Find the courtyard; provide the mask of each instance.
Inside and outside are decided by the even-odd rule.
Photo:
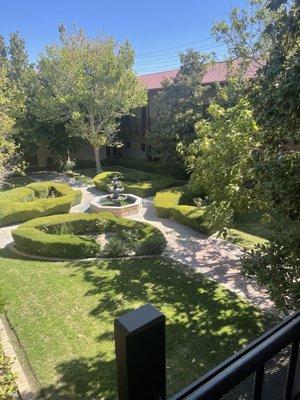
[[[0,228],[1,236],[1,286],[5,294],[8,307],[5,325],[22,366],[32,392],[44,398],[78,399],[83,398],[92,399],[98,396],[106,400],[116,397],[113,327],[113,319],[146,303],[151,303],[167,316],[167,366],[168,394],[172,394],[220,362],[273,325],[278,320],[274,313],[274,307],[265,290],[242,274],[239,267],[239,259],[244,249],[228,241],[200,233],[172,219],[158,217],[153,204],[153,198],[143,198],[142,211],[127,218],[149,223],[161,231],[166,238],[167,246],[161,256],[133,257],[85,260],[60,261],[49,260],[16,252],[11,246],[13,242],[11,233],[19,225],[12,225]],[[70,209],[75,216],[88,211],[91,200],[100,194],[105,195],[92,184],[84,183],[60,173],[32,173],[23,181],[29,184],[52,180],[69,185],[82,193],[81,202]],[[87,174],[84,182],[89,182]]]
[[[120,2],[100,3],[93,0],[76,4],[70,0],[43,2],[13,0],[2,5],[2,25],[0,35],[0,400],[248,400],[252,399],[297,400],[300,395],[300,246],[299,149],[300,137],[299,0],[241,1],[213,0],[209,2]]]

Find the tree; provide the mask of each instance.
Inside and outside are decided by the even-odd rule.
[[[0,68],[0,189],[5,182],[6,178],[12,173],[20,171],[20,166],[17,162],[18,156],[18,149],[12,137],[12,132],[14,124],[14,119],[10,117],[12,105],[11,100],[9,96],[11,93],[11,89],[7,75],[7,70],[3,64]]]
[[[49,94],[46,98],[51,98],[50,105],[57,112],[57,119],[69,119],[68,129],[75,134],[87,139],[94,148],[97,171],[101,171],[99,148],[106,145],[118,145],[117,137],[121,116],[132,113],[132,110],[146,103],[147,97],[145,88],[141,86],[133,70],[134,53],[131,47],[127,42],[119,46],[113,38],[101,38],[89,39],[81,29],[72,34],[68,34],[62,25],[60,31],[61,45],[49,46],[39,61],[38,70],[41,78],[44,82]]]
[[[6,70],[6,78],[9,83],[10,89],[9,94],[11,107],[9,112],[10,116],[14,121],[14,128],[12,134],[14,140],[26,155],[33,154],[36,149],[39,142],[39,138],[37,134],[34,130],[37,121],[32,116],[30,109],[32,102],[35,97],[35,93],[32,89],[33,84],[36,77],[36,72],[31,64],[29,64],[24,39],[21,38],[18,32],[11,33],[8,45],[6,46],[3,38],[0,36],[0,57],[1,65],[5,66]]]
[[[241,9],[237,7],[233,8],[229,15],[229,21],[221,21],[215,24],[212,29],[212,33],[216,40],[227,46],[229,58],[234,59],[238,58],[245,63],[255,61],[263,65],[274,38],[267,32],[266,27],[279,16],[275,10],[267,6],[268,1],[264,0],[249,0],[249,9]]]
[[[201,187],[209,196],[209,204],[206,209],[206,219],[217,228],[221,229],[229,225],[232,220],[234,213],[245,212],[253,206],[255,195],[253,188],[249,183],[253,181],[252,156],[258,145],[257,140],[258,128],[253,117],[249,101],[242,96],[235,106],[224,108],[217,103],[212,102],[208,110],[211,119],[205,120],[200,120],[196,125],[197,139],[190,145],[188,162],[192,172],[190,184],[196,192]]]
[[[274,234],[267,245],[258,245],[251,254],[247,253],[242,261],[243,267],[246,273],[256,277],[258,282],[266,286],[275,304],[282,309],[290,309],[299,306],[300,293],[299,274],[300,255],[299,236],[299,225],[300,161],[299,157],[300,111],[299,84],[300,80],[299,59],[300,17],[299,4],[282,0],[272,0],[267,3],[251,2],[261,5],[256,14],[258,19],[248,19],[247,12],[235,13],[230,25],[218,24],[215,30],[229,47],[229,53],[238,55],[248,61],[254,55],[262,57],[261,67],[255,79],[241,92],[230,85],[222,90],[226,93],[233,88],[233,94],[224,99],[217,97],[215,104],[211,105],[211,120],[197,124],[199,139],[192,144],[189,159],[193,171],[191,185],[210,184],[210,203],[207,209],[207,217],[219,227],[228,227],[234,215],[252,209],[259,210],[265,220],[271,224]],[[258,37],[250,35],[259,19],[262,27]],[[249,34],[253,43],[249,45]]]
[[[171,80],[165,80],[162,84],[162,88],[157,95],[155,99],[158,111],[156,116],[153,120],[147,139],[152,148],[152,153],[154,157],[158,157],[165,166],[178,169],[183,169],[184,159],[181,150],[187,146],[195,137],[194,123],[202,117],[204,110],[203,102],[205,93],[211,87],[202,85],[202,79],[208,66],[212,61],[212,57],[190,49],[185,53],[179,54],[181,65],[179,71],[175,78]]]

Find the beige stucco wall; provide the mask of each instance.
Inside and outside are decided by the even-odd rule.
[[[125,144],[121,151],[124,156],[126,157],[130,157],[138,159],[146,159],[147,157],[147,150],[142,152],[141,147],[141,143],[145,143],[146,145],[145,137],[143,134],[139,133],[127,133],[122,136],[124,137],[123,138],[124,142],[129,141],[130,143],[130,149],[126,149],[126,142]]]
[[[94,150],[92,146],[87,142],[84,142],[76,152],[71,152],[70,156],[72,160],[93,160],[95,159]],[[100,151],[100,159],[102,159],[102,160],[106,158],[106,152],[105,148],[101,148]]]
[[[54,162],[55,158],[55,157],[47,147],[46,142],[42,142],[40,146],[37,151],[37,159],[38,167],[44,168],[48,166],[47,159],[50,158],[48,159],[52,158]]]
[[[50,151],[47,147],[46,142],[45,142],[40,145],[37,151],[37,162],[39,168],[45,168],[49,167],[49,162],[48,164],[47,159],[51,159],[54,163],[57,159],[56,155]],[[87,142],[86,142],[81,145],[78,151],[70,153],[70,158],[75,161],[76,160],[85,160],[87,161],[95,159],[93,147]],[[103,160],[107,158],[106,152],[106,148],[100,148],[100,158]]]

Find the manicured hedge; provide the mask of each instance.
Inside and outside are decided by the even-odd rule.
[[[26,221],[35,218],[48,215],[57,214],[68,213],[72,205],[80,203],[82,195],[81,190],[73,190],[69,185],[62,183],[48,181],[46,182],[40,182],[32,183],[24,187],[22,187],[0,192],[0,226]],[[49,193],[54,193],[55,197],[48,197]]]
[[[166,245],[166,241],[162,233],[152,225],[123,218],[114,217],[111,213],[89,214],[73,213],[75,214],[60,215],[38,218],[27,222],[21,225],[15,230],[12,233],[15,243],[15,247],[19,250],[28,254],[50,257],[69,258],[75,259],[93,257],[98,255],[110,257],[113,256],[124,256],[133,253],[136,255],[145,255],[160,254],[164,249]],[[83,236],[84,235],[97,235],[108,232],[113,234],[114,236],[102,250],[100,246],[93,237]]]
[[[111,170],[102,172],[94,177],[93,182],[97,188],[105,192],[108,192],[108,189],[111,183],[111,180],[114,175],[120,176],[122,183],[124,187],[124,192],[133,194],[144,198],[152,196],[157,192],[165,188],[173,186],[179,182],[174,178],[168,176],[164,176],[147,172],[135,170],[130,169],[121,167],[116,167]]]
[[[159,161],[151,161],[144,159],[139,159],[121,156],[122,157],[111,158],[107,158],[102,162],[103,166],[109,167],[114,166],[124,167],[147,172],[159,174],[163,171],[165,171],[164,174],[174,177],[180,180],[188,180],[189,176],[183,167],[172,168],[166,171],[165,166]]]
[[[177,187],[158,192],[155,197],[153,203],[158,216],[164,218],[173,218],[177,221],[194,229],[207,234],[213,233],[213,229],[205,220],[203,215],[204,213],[204,207],[199,208],[191,205],[181,204],[185,201],[190,202],[193,197],[198,197],[189,192],[186,186]]]

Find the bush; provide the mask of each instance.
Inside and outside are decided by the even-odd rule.
[[[72,258],[84,258],[93,257],[98,255],[107,256],[126,255],[133,253],[138,255],[159,254],[163,251],[166,245],[166,241],[162,233],[156,228],[149,224],[116,217],[109,213],[93,214],[81,214],[71,214],[38,218],[20,225],[17,229],[12,232],[16,248],[25,253],[49,257]],[[100,245],[92,238],[81,235],[103,234],[109,232],[115,235],[113,243],[107,245],[101,250]]]
[[[125,167],[139,170],[147,172],[159,174],[166,169],[164,165],[161,162],[157,161],[140,160],[126,157],[121,157],[115,164]],[[167,175],[168,175],[180,180],[188,180],[188,175],[183,168],[181,169],[175,168],[177,169],[171,169],[167,171]]]
[[[17,391],[16,376],[16,375],[11,372],[11,362],[8,357],[5,356],[2,351],[1,346],[0,348],[0,399],[3,400],[12,400],[16,398]]]
[[[159,174],[166,169],[162,163],[158,161],[150,161],[143,159],[138,159],[127,157],[120,156],[122,157],[107,158],[102,161],[102,165],[106,167],[125,167],[131,169],[148,172],[155,174]],[[183,168],[179,170],[178,168],[174,169],[168,170],[166,175],[171,176],[177,179],[186,181],[189,177]]]
[[[298,309],[300,305],[300,234],[299,223],[295,223],[290,226],[288,230],[284,229],[272,239],[269,243],[258,245],[250,252],[245,254],[241,261],[242,268],[247,275],[251,277],[255,277],[258,283],[266,287],[269,293],[271,298],[279,309],[286,310]]]
[[[133,194],[142,197],[148,197],[152,196],[157,192],[162,189],[176,185],[176,183],[178,184],[175,179],[171,177],[158,175],[141,171],[128,169],[128,168],[117,167],[112,170],[99,173],[101,174],[96,175],[93,181],[96,187],[102,191],[108,192],[112,177],[117,174],[121,178],[124,188],[124,192]]]
[[[164,218],[173,218],[177,221],[194,229],[207,234],[213,233],[214,231],[210,225],[206,223],[204,216],[205,208],[203,207],[199,208],[191,205],[183,204],[183,202],[192,203],[192,199],[200,195],[189,192],[187,186],[178,187],[162,191],[157,193],[153,203],[158,216]]]
[[[16,377],[11,371],[11,363],[9,359],[4,354],[0,344],[0,400],[13,400],[17,392]],[[4,313],[5,300],[0,287],[0,314]]]
[[[35,218],[48,215],[57,214],[68,213],[72,205],[80,203],[82,195],[81,190],[74,190],[69,186],[63,183],[50,182],[42,182],[32,183],[24,187],[8,190],[0,193],[0,226],[26,221]],[[49,197],[52,193],[54,197]]]

